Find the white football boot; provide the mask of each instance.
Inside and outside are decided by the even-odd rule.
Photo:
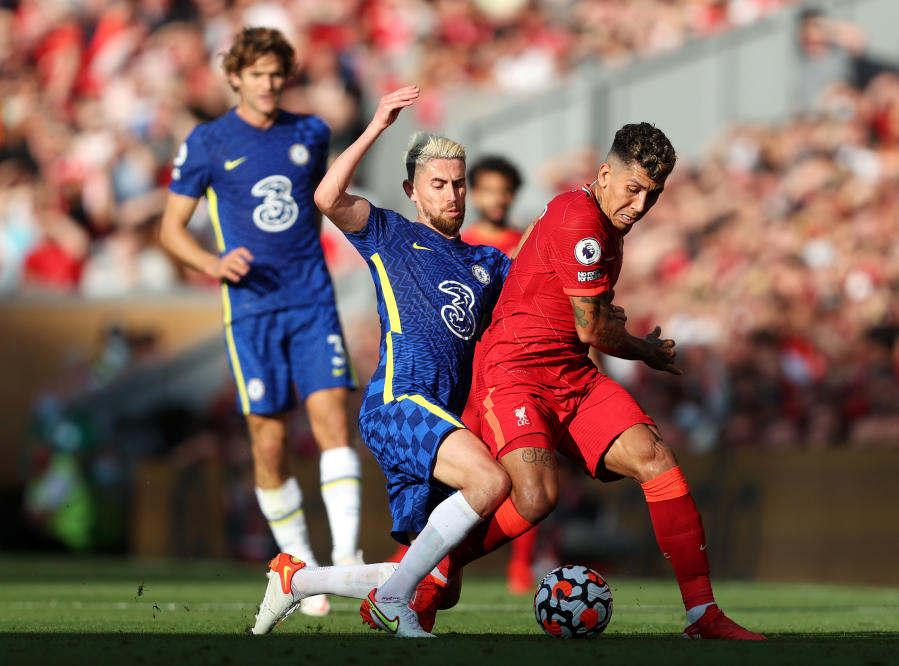
[[[281,624],[289,615],[299,608],[304,600],[312,597],[300,598],[292,592],[291,585],[294,574],[306,566],[305,562],[286,553],[281,553],[269,562],[268,582],[266,592],[255,617],[256,621],[251,633],[256,635],[267,634],[276,626]]]

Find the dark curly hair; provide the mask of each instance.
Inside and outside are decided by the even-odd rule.
[[[609,154],[615,156],[623,163],[629,165],[636,163],[645,170],[648,176],[655,181],[662,181],[671,173],[676,161],[676,153],[670,141],[663,132],[650,123],[644,122],[633,124],[626,124],[616,132]]]
[[[488,155],[481,158],[470,167],[468,173],[469,186],[475,187],[478,176],[484,172],[494,172],[499,173],[506,177],[512,186],[513,191],[517,191],[522,183],[522,177],[517,167],[508,160],[501,156],[493,155]]]
[[[239,74],[242,69],[252,65],[261,57],[268,54],[274,54],[281,62],[285,76],[290,76],[293,72],[295,65],[295,53],[293,48],[281,32],[275,29],[258,27],[245,27],[236,37],[231,49],[223,56],[222,65],[226,74]]]

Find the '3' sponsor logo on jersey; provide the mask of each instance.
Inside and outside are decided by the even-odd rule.
[[[451,332],[456,336],[464,340],[472,339],[476,331],[476,320],[473,310],[475,298],[471,288],[459,282],[451,280],[446,280],[437,285],[440,291],[453,297],[452,301],[441,308],[441,317]]]
[[[297,219],[299,210],[297,202],[292,198],[292,183],[286,176],[275,174],[258,181],[251,189],[251,194],[256,197],[261,197],[265,200],[253,210],[253,220],[255,225],[266,232],[280,232],[292,226]]]

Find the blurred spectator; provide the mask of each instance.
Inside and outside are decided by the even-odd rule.
[[[840,83],[848,84],[853,82],[855,62],[861,55],[865,46],[863,35],[859,28],[851,23],[829,18],[819,8],[806,8],[801,11],[798,18],[797,39],[800,54],[797,97],[798,110],[805,112],[818,109],[822,93]]]
[[[276,22],[293,36],[302,66],[285,99],[290,109],[321,114],[332,125],[335,152],[356,136],[363,100],[412,77],[425,88],[416,121],[431,128],[443,122],[447,96],[469,89],[534,89],[582,65],[612,67],[748,24],[798,2],[789,0],[336,0],[233,2],[227,0],[19,0],[0,4],[0,293],[6,295],[46,290],[119,297],[140,289],[165,289],[177,283],[208,284],[192,273],[174,270],[155,244],[159,207],[174,149],[198,121],[218,116],[236,101],[219,72],[219,59],[244,21]],[[899,321],[899,228],[899,79],[892,64],[873,60],[857,27],[810,9],[801,13],[796,39],[803,58],[796,108],[812,112],[775,126],[745,124],[730,128],[704,160],[676,170],[650,224],[634,232],[626,270],[632,273],[617,296],[632,321],[665,320],[677,331],[690,381],[647,386],[639,369],[612,363],[606,368],[636,392],[654,414],[671,414],[665,439],[700,451],[716,445],[785,446],[801,440],[816,448],[848,441],[887,441],[895,435],[886,402],[899,383],[899,344],[884,337]],[[553,191],[577,187],[594,179],[600,152],[589,147],[539,166],[541,178]],[[351,281],[362,266],[355,255],[328,241],[329,265],[335,276]],[[190,232],[213,238],[205,211],[197,211]]]
[[[29,265],[6,233],[3,251],[12,257],[0,269],[0,288],[12,293],[28,285],[111,295],[137,288],[141,281],[125,280],[114,290],[97,290],[95,266],[109,263],[110,247],[123,245],[120,258],[136,254],[123,246],[147,242],[134,237],[135,222],[120,219],[139,208],[140,225],[157,225],[156,191],[166,186],[167,167],[174,150],[196,122],[217,117],[236,101],[220,73],[217,61],[243,24],[272,25],[288,34],[300,57],[300,69],[284,100],[288,109],[321,115],[332,127],[332,151],[339,152],[359,134],[362,101],[413,77],[425,93],[416,110],[416,122],[435,129],[443,123],[447,95],[474,88],[528,92],[541,90],[581,63],[611,65],[675,47],[690,37],[700,37],[756,20],[790,2],[783,0],[647,0],[632,4],[617,0],[586,0],[577,3],[555,0],[320,0],[289,1],[165,0],[18,0],[0,5],[0,90],[4,101],[0,129],[0,163],[11,159],[35,169],[36,180],[47,187],[39,196],[51,205],[52,219],[34,219],[34,256]],[[21,224],[21,196],[0,209],[3,220],[10,204]],[[891,111],[882,109],[883,131],[892,133]],[[83,230],[80,239],[70,231],[73,222]],[[169,283],[160,271],[159,284]]]
[[[466,226],[462,233],[462,240],[473,245],[485,244],[498,248],[509,257],[517,246],[522,234],[518,228],[512,228],[509,213],[516,194],[522,183],[522,178],[516,166],[501,156],[487,155],[475,161],[468,170],[468,188],[477,216],[473,223]]]

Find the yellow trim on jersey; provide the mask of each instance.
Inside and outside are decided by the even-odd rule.
[[[409,399],[428,410],[428,411],[460,428],[465,428],[464,424],[458,421],[454,416],[443,409],[426,400],[423,396],[416,394],[414,395],[403,395],[396,399],[399,401]]]
[[[222,281],[221,286],[222,305],[223,317],[223,323],[226,325],[230,325],[232,316],[229,290],[226,282]]]
[[[385,336],[386,349],[385,380],[383,391],[383,395],[384,405],[390,402],[394,399],[392,385],[394,370],[392,332],[388,331]]]
[[[230,297],[227,284],[223,281],[221,285],[223,312],[223,321],[225,330],[226,344],[234,375],[242,413],[245,415],[250,413],[249,401],[246,386],[237,352],[232,329]]]
[[[222,281],[221,287],[223,314],[227,350],[231,361],[242,412],[245,415],[250,413],[249,400],[244,379],[237,352],[231,325],[232,314],[228,287],[226,282]],[[220,252],[224,252],[226,248],[219,218],[217,195],[214,189],[210,185],[206,191],[209,213],[215,234],[217,247]]]
[[[402,334],[402,331],[398,308],[389,277],[379,254],[375,253],[370,257],[377,271],[388,315],[389,327],[385,335],[386,352],[385,379],[383,393],[384,405],[394,400],[392,384],[394,371],[393,334]]]
[[[211,186],[206,189],[206,195],[210,217],[212,222],[215,234],[217,247],[220,252],[224,252],[226,248],[221,226],[218,210],[217,195]]]
[[[389,330],[399,334],[403,333],[402,332],[399,314],[397,305],[390,281],[380,256],[376,253],[370,257],[376,267],[384,296],[389,318]]]

